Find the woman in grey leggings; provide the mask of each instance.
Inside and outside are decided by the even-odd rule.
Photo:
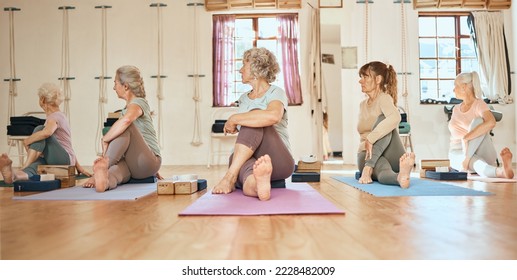
[[[410,173],[415,161],[414,153],[405,153],[398,134],[398,127],[401,117],[397,107],[397,86],[396,73],[392,66],[378,61],[374,61],[363,65],[359,71],[362,92],[366,94],[366,99],[361,102],[358,126],[358,131],[360,135],[360,144],[357,161],[361,176],[358,183],[369,184],[375,180],[382,184],[397,185],[403,188],[408,188],[410,183]]]
[[[119,98],[126,100],[126,106],[122,111],[122,115],[102,138],[103,156],[95,160],[93,168],[94,176],[83,185],[87,187],[95,187],[97,192],[102,192],[115,188],[119,185],[127,182],[132,178],[141,179],[153,176],[160,177],[158,173],[161,165],[161,156],[156,134],[152,121],[150,108],[145,97],[145,91],[139,69],[133,66],[122,66],[117,70],[114,83],[114,89]]]
[[[242,78],[242,82],[252,86],[252,90],[240,97],[238,102],[239,106],[239,113],[232,115],[226,122],[224,129],[225,133],[239,133],[230,161],[229,168],[222,180],[211,190],[215,194],[226,194],[234,191],[236,187],[242,188],[244,195],[257,197],[261,200],[269,200],[271,193],[271,181],[289,178],[294,170],[294,160],[291,154],[287,128],[287,110],[288,102],[286,94],[282,89],[270,83],[274,81],[279,70],[279,66],[274,55],[268,50],[264,48],[253,48],[244,52],[243,65],[240,71]]]
[[[66,115],[60,111],[59,106],[63,99],[61,90],[57,85],[50,83],[44,83],[38,90],[39,104],[46,115],[46,120],[44,125],[38,126],[34,129],[33,133],[23,141],[27,149],[27,158],[23,165],[20,169],[13,172],[12,167],[12,160],[5,153],[0,156],[0,169],[5,182],[9,184],[17,180],[27,180],[34,175],[38,175],[37,170],[39,165],[75,165],[78,172],[86,175],[91,176],[78,162],[73,149],[71,141],[71,130]]]

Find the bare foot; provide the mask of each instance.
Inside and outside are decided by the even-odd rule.
[[[512,168],[512,159],[513,155],[509,149],[510,148],[504,147],[500,153],[503,163],[503,168],[504,174],[502,175],[506,178],[512,179],[514,176],[514,172]]]
[[[12,162],[12,161],[8,156],[7,154],[3,153],[0,157],[0,172],[2,175],[5,183],[8,184],[12,184],[13,182]]]
[[[364,167],[361,173],[361,176],[358,181],[359,181],[360,184],[369,184],[373,182],[372,176],[373,172],[373,168],[369,166],[364,166]]]
[[[91,188],[95,187],[95,179],[93,176],[89,178],[88,179],[83,185],[82,183],[82,186],[87,188]]]
[[[270,199],[271,191],[271,181],[272,165],[270,157],[267,154],[257,159],[253,167],[253,174],[255,178],[256,182],[257,190],[257,195],[260,200],[264,201]]]
[[[94,184],[97,192],[104,192],[109,186],[108,187],[109,178],[108,173],[109,157],[105,156],[95,160],[93,168],[94,174],[93,178],[95,183]]]
[[[407,153],[403,154],[399,160],[399,169],[400,167],[399,173],[397,179],[401,188],[408,188],[410,184],[410,174],[413,167],[415,163],[415,154],[411,152],[412,153]]]
[[[212,193],[215,194],[227,194],[233,192],[235,189],[235,184],[237,180],[237,176],[227,173],[225,175],[217,185],[212,189]]]

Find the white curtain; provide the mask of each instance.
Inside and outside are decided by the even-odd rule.
[[[503,22],[504,18],[502,12],[497,12],[477,11],[472,13],[474,20],[475,40],[480,68],[481,78],[485,80],[487,85],[485,92],[485,96],[492,101],[496,101],[500,103],[507,103],[511,102],[509,95],[509,73],[504,34],[504,26]]]

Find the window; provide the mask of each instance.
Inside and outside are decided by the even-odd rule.
[[[284,15],[269,14],[265,15],[214,15],[214,62],[213,74],[214,78],[213,85],[213,107],[231,106],[241,95],[251,89],[249,85],[242,83],[241,76],[239,72],[242,66],[242,56],[245,51],[253,47],[264,47],[274,53],[281,69],[274,84],[284,89],[288,95],[289,105],[298,105],[302,103],[300,85],[298,57],[298,40],[297,27],[297,15],[293,14]],[[286,32],[281,31],[285,29],[290,29]]]
[[[453,90],[455,77],[462,72],[479,71],[479,66],[475,48],[467,21],[469,13],[443,14],[420,13],[419,16],[419,62],[421,103],[449,103],[450,99],[455,97]]]

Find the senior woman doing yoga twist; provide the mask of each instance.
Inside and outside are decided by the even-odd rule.
[[[362,92],[366,95],[366,99],[361,102],[360,107],[359,121],[357,127],[360,137],[360,145],[357,160],[361,176],[358,183],[369,184],[375,180],[382,184],[397,185],[403,188],[408,188],[410,184],[410,173],[415,162],[415,153],[406,153],[398,133],[398,127],[401,117],[397,107],[397,82],[396,73],[392,66],[378,61],[373,61],[362,66],[359,71]]]
[[[93,168],[94,176],[85,183],[84,187],[95,187],[97,192],[102,192],[115,188],[119,185],[128,182],[131,178],[142,179],[155,175],[160,178],[158,172],[161,165],[161,156],[156,133],[152,121],[150,108],[147,102],[142,78],[139,69],[133,66],[122,66],[116,72],[114,83],[114,89],[118,97],[126,101],[126,106],[122,111],[122,115],[102,138],[103,156],[95,160]]]
[[[236,187],[243,189],[243,193],[248,196],[257,197],[261,200],[269,200],[271,193],[271,181],[288,178],[294,170],[294,160],[291,154],[287,126],[288,118],[287,114],[288,100],[285,91],[278,87],[270,84],[276,79],[276,75],[279,71],[279,66],[274,55],[268,50],[264,48],[253,48],[246,51],[243,56],[243,65],[240,71],[243,83],[251,85],[252,90],[242,95],[238,101],[239,111],[228,118],[224,128],[225,133],[238,133],[234,151],[230,158],[229,168],[222,180],[211,190],[215,194],[226,194],[234,191]]]

